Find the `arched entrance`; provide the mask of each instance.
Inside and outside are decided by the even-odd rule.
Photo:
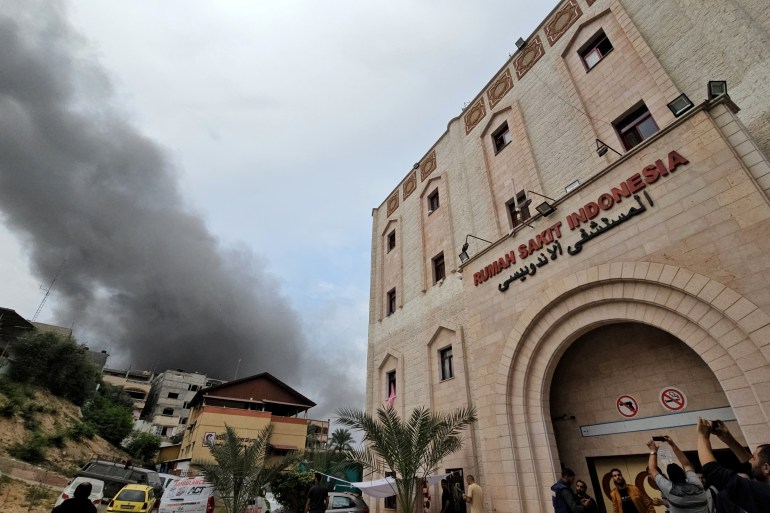
[[[652,434],[669,435],[685,450],[696,448],[692,417],[720,418],[726,421],[732,432],[742,440],[742,434],[719,381],[700,356],[676,337],[656,327],[641,323],[619,322],[598,327],[580,336],[566,351],[556,366],[550,390],[550,409],[560,464],[574,470],[579,478],[587,482],[592,495],[605,503],[606,511],[612,511],[609,499],[609,473],[612,468],[620,468],[627,480],[646,490],[650,498],[660,496],[646,480],[647,448],[644,443]],[[663,467],[673,460],[673,454],[663,448],[660,457]]]
[[[581,336],[601,326],[623,322],[632,322],[655,326],[680,340],[696,354],[717,378],[750,446],[763,442],[770,424],[770,393],[766,387],[770,381],[770,367],[765,353],[770,346],[770,316],[736,292],[709,278],[677,267],[646,262],[609,263],[581,271],[556,283],[521,314],[507,337],[501,356],[497,381],[490,386],[490,393],[478,399],[480,414],[496,419],[489,432],[496,442],[485,454],[485,461],[502,461],[501,469],[485,468],[484,473],[493,479],[506,480],[510,485],[495,494],[495,500],[527,512],[550,512],[550,485],[556,480],[560,464],[549,401],[552,377],[563,354]]]

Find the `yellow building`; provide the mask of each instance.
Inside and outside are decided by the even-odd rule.
[[[304,449],[310,420],[306,416],[307,411],[316,404],[267,372],[218,385],[200,390],[190,402],[191,413],[189,425],[186,429],[177,461],[168,470],[186,471],[191,462],[211,460],[210,446],[217,436],[225,432],[225,426],[231,426],[245,442],[253,440],[266,425],[273,423],[273,433],[271,438],[272,454],[279,454]]]

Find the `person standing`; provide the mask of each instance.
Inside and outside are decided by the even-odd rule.
[[[97,513],[97,508],[91,501],[89,497],[92,490],[92,484],[89,482],[82,482],[74,489],[73,497],[66,500],[52,510],[52,513]]]
[[[556,482],[551,488],[552,494],[552,502],[555,513],[586,513],[585,505],[578,500],[572,488],[575,478],[575,472],[568,468],[564,468],[562,472],[561,479]]]
[[[442,493],[441,498],[441,508],[440,513],[454,513],[452,497],[451,493],[449,489],[448,483],[446,479],[442,479],[441,482]]]
[[[328,506],[328,491],[321,483],[322,475],[316,472],[314,475],[314,483],[308,492],[308,496],[305,507],[305,513],[324,513]]]
[[[699,419],[697,427],[698,456],[702,465],[703,473],[708,482],[712,483],[721,492],[725,492],[730,501],[748,513],[767,513],[770,508],[770,444],[759,445],[753,454],[741,446],[729,431],[724,423],[718,420],[713,421]],[[710,437],[712,432],[729,447],[741,463],[749,462],[753,479],[742,478],[739,474],[721,466],[716,462],[711,445]]]
[[[463,496],[465,502],[470,504],[470,513],[483,513],[483,492],[481,487],[475,483],[475,479],[473,475],[468,475],[466,479],[468,486],[466,493]]]
[[[614,467],[610,472],[612,480],[615,486],[611,493],[611,498],[613,509],[613,513],[656,513],[651,499],[638,488],[636,486],[627,484],[620,470]]]
[[[576,495],[578,499],[585,509],[585,513],[598,513],[598,506],[595,500],[587,494],[587,485],[584,481],[580,480],[576,480],[575,484],[576,490]]]
[[[672,513],[709,513],[708,500],[708,495],[688,459],[670,437],[666,435],[665,439],[673,451],[682,466],[672,463],[667,466],[667,477],[660,473],[657,466],[658,462],[657,458],[658,446],[654,440],[650,439],[647,444],[650,451],[648,466],[648,472],[655,482],[663,497],[668,503],[668,510]]]

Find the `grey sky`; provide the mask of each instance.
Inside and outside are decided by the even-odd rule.
[[[80,341],[112,352],[111,366],[179,360],[188,369],[227,375],[243,357],[239,375],[270,371],[320,404],[313,416],[328,417],[337,406],[363,406],[372,211],[443,132],[447,124],[505,62],[518,36],[527,37],[554,6],[551,2],[353,1],[192,2],[188,1],[80,1],[70,4],[1,0],[0,18],[13,19],[29,44],[23,55],[39,55],[57,88],[72,88],[69,104],[97,127],[107,125],[118,140],[98,139],[99,149],[84,143],[82,162],[97,150],[107,158],[126,159],[124,173],[111,161],[115,190],[127,189],[138,202],[126,210],[127,216],[169,199],[178,218],[146,217],[151,239],[125,219],[113,225],[97,208],[85,215],[76,233],[83,234],[96,219],[102,262],[68,262],[39,320],[74,326]],[[6,170],[5,188],[18,192],[0,196],[0,254],[6,274],[0,286],[0,304],[31,318],[44,294],[37,285],[47,285],[65,252],[79,253],[68,238],[55,245],[58,218],[89,210],[67,202],[92,198],[69,181],[57,189],[22,187],[17,173],[28,164]],[[222,354],[207,346],[206,322],[192,323],[195,333],[186,333],[166,320],[136,328],[123,322],[120,297],[142,297],[136,309],[146,316],[155,288],[175,289],[173,294],[157,296],[183,311],[219,317],[216,327],[232,327],[237,343],[221,342]],[[183,260],[166,254],[186,247],[165,234],[187,230],[192,234]],[[160,178],[143,174],[142,158],[159,161]],[[200,355],[183,355],[186,340],[200,336]],[[0,131],[0,148],[19,135],[12,126]],[[167,344],[162,358],[145,357],[162,340]],[[67,34],[35,31],[47,20]],[[59,69],[69,59],[70,83]],[[48,174],[40,174],[41,184],[52,185]],[[218,268],[204,279],[198,269],[209,269]],[[146,272],[150,263],[158,263],[156,273]],[[13,31],[0,24],[0,37]],[[88,302],[79,287],[92,291]],[[54,50],[45,45],[63,38]],[[0,149],[0,158],[8,162],[11,157]]]

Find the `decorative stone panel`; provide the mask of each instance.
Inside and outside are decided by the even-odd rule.
[[[422,163],[420,167],[421,181],[423,181],[437,168],[436,159],[436,155],[435,150],[428,155]]]
[[[513,83],[511,74],[509,69],[507,67],[505,71],[501,76],[497,78],[487,91],[487,95],[490,103],[490,108],[494,108],[497,103],[513,88]]]
[[[525,75],[544,54],[544,49],[539,36],[537,36],[527,43],[527,44],[522,51],[516,58],[513,63],[517,78],[520,79]]]
[[[417,184],[416,177],[416,172],[412,172],[408,178],[404,182],[402,190],[403,190],[403,197],[405,201],[416,189]]]
[[[589,7],[593,5],[594,4],[596,0],[586,0],[586,2]]]
[[[553,46],[558,40],[574,23],[582,14],[582,12],[576,0],[570,0],[564,4],[560,10],[556,12],[543,28],[550,46]]]
[[[466,134],[470,133],[486,115],[486,111],[483,98],[481,96],[475,104],[468,109],[464,116],[466,130]]]
[[[398,208],[399,204],[399,196],[397,191],[387,200],[387,215],[389,216]]]

